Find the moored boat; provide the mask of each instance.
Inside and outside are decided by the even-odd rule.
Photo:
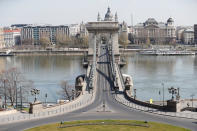
[[[192,51],[182,50],[183,51],[175,50],[146,50],[148,51],[143,51],[139,52],[139,54],[144,55],[195,55],[196,53]]]

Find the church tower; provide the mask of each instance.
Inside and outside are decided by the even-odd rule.
[[[115,22],[118,22],[118,16],[116,11],[115,18]]]
[[[101,21],[100,13],[98,13],[97,20],[97,21]]]
[[[113,21],[113,15],[112,15],[110,7],[108,7],[107,13],[105,15],[104,21]]]

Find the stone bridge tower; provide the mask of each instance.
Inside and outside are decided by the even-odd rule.
[[[119,61],[120,57],[119,49],[118,36],[119,26],[117,12],[115,15],[115,19],[111,12],[110,8],[108,8],[107,12],[105,15],[105,16],[104,20],[102,20],[99,13],[98,14],[97,22],[88,22],[86,25],[86,27],[89,33],[89,41],[88,58],[90,62],[91,62],[94,51],[94,45],[96,45],[97,50],[98,48],[101,44],[103,45],[107,44],[106,45],[112,44],[116,61]]]

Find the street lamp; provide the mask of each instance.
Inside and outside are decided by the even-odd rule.
[[[8,80],[7,79],[3,81],[4,83],[4,108],[7,109],[7,96],[6,87],[6,83]]]
[[[177,89],[172,86],[171,88],[168,88],[169,93],[173,95],[172,96],[171,100],[174,101],[174,94],[177,94]]]
[[[134,89],[134,99],[136,99],[136,90],[138,89]]]
[[[164,83],[162,83],[163,91],[163,107],[164,105]]]
[[[48,96],[46,92],[45,97],[45,105],[47,102],[47,98]]]
[[[177,91],[176,100],[178,100],[179,102],[180,98],[180,88],[178,86]]]
[[[37,96],[40,92],[40,90],[34,88],[34,89],[31,90],[31,95],[34,96],[35,96],[34,102],[38,101],[37,100]]]
[[[191,95],[192,99],[192,109],[193,107],[193,97],[196,95],[194,94]]]
[[[14,81],[15,90],[16,94],[15,103],[16,106],[15,107],[17,110],[17,104],[18,106],[17,101],[18,98],[17,93],[18,93],[17,90],[18,92],[17,88],[16,81]]]

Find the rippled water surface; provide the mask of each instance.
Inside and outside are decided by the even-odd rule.
[[[195,93],[197,98],[197,57],[193,56],[146,56],[136,55],[127,57],[127,65],[122,68],[122,72],[126,74],[130,74],[133,78],[134,86],[137,90],[137,98],[143,100],[148,100],[151,98],[154,100],[161,100],[162,98],[162,87],[161,83],[164,83],[165,93],[165,100],[170,98],[167,88],[172,86],[176,87],[180,87],[181,98],[191,98],[190,95]],[[73,86],[75,79],[78,75],[86,73],[81,64],[82,57],[76,56],[16,56],[14,57],[0,57],[0,70],[7,68],[14,67],[18,67],[21,71],[25,75],[27,79],[34,81],[35,87],[41,90],[41,94],[39,95],[39,99],[44,100],[45,93],[49,94],[48,95],[48,101],[54,102],[60,97],[57,93],[60,88],[60,84],[62,80],[67,80]],[[159,90],[161,93],[159,96]]]
[[[19,68],[22,73],[26,76],[26,78],[33,81],[36,88],[40,89],[41,93],[40,93],[39,97],[43,102],[45,99],[45,95],[47,92],[48,96],[48,97],[47,101],[54,102],[61,97],[58,94],[58,93],[60,89],[61,81],[64,80],[68,81],[70,85],[74,85],[75,79],[78,75],[83,74],[85,71],[81,65],[81,63],[82,57],[76,56],[16,56],[14,57],[0,57],[0,70],[7,68],[14,67],[15,67]]]
[[[196,94],[195,98],[196,96],[197,98],[197,57],[193,56],[148,56],[136,55],[127,58],[128,65],[125,66],[122,70],[122,72],[128,74],[132,75],[134,83],[134,88],[138,89],[137,90],[137,97],[140,99],[144,100],[148,100],[153,97],[153,100],[161,100],[163,96],[163,91],[162,84],[160,83],[164,83],[165,94],[164,92],[165,99],[169,99],[170,97],[167,89],[172,86],[177,87],[175,88],[180,87],[180,94],[182,98],[190,98],[191,94]],[[160,92],[161,95],[159,95],[159,90]]]

